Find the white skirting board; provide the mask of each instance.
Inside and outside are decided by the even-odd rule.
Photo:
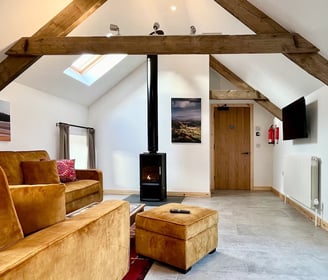
[[[285,158],[284,165],[283,178],[284,188],[284,192],[286,196],[291,198],[297,201],[306,207],[312,209],[319,207],[320,199],[320,192],[319,175],[320,161],[318,157],[309,155],[289,155]]]

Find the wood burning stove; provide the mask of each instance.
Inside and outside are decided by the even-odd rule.
[[[157,153],[158,149],[158,59],[157,55],[147,55],[147,101],[148,135],[148,152],[142,153],[139,158],[140,166],[140,200],[159,201],[165,200],[167,196],[166,191],[166,153]]]
[[[140,200],[159,201],[165,200],[167,195],[166,194],[166,153],[144,153],[140,155]]]

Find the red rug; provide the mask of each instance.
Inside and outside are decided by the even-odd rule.
[[[130,267],[129,271],[122,280],[140,280],[144,279],[151,266],[154,262],[152,260],[145,257],[138,256],[136,253],[135,248],[135,241],[134,228],[132,225],[131,229],[130,238]]]

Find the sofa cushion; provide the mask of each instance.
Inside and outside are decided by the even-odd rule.
[[[19,185],[24,183],[23,179],[23,175],[20,164],[21,164],[21,161],[29,161],[36,160],[34,161],[45,160],[49,160],[49,156],[46,150],[36,150],[34,151],[0,151],[0,165],[5,172],[9,185]]]
[[[8,183],[6,176],[2,168],[0,166],[0,196],[1,200],[0,207],[0,250],[9,246],[15,243],[19,240],[23,238],[23,234],[21,226],[18,219],[12,198],[9,190]]]
[[[78,181],[69,182],[65,183],[66,187],[66,202],[77,200],[86,196],[99,192],[99,181],[93,180],[76,180]]]
[[[60,180],[58,174],[57,165],[55,160],[48,160],[44,161],[22,161],[21,163],[22,173],[23,171],[24,184],[56,184],[60,183]]]
[[[75,159],[63,159],[61,160],[57,160],[57,164],[58,174],[61,182],[65,183],[66,182],[76,181],[75,163]]]
[[[66,216],[65,201],[65,186],[62,184],[49,184],[45,185],[20,185],[10,186],[10,190],[21,226],[23,230],[24,235],[26,235],[47,227],[64,220]]]

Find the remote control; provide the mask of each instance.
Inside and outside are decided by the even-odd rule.
[[[190,211],[189,210],[179,209],[170,209],[170,213],[177,213],[186,214],[190,214]]]

